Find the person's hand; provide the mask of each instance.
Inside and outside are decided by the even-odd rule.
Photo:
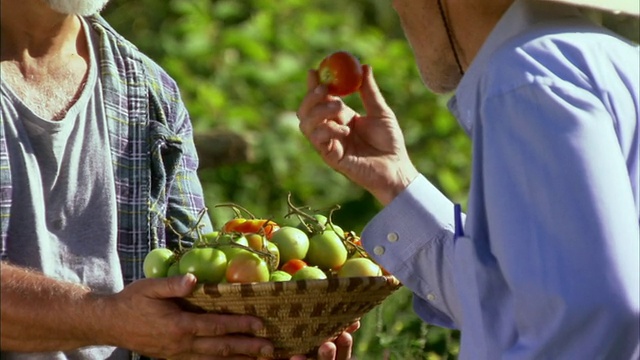
[[[187,296],[191,293],[196,285],[195,276],[189,275],[158,279],[142,279],[131,284],[119,293],[105,299],[105,330],[111,338],[110,343],[151,357],[171,359],[255,359],[261,356],[268,356],[273,353],[273,346],[268,340],[252,336],[259,329],[263,326],[259,319],[251,316],[240,316],[192,313],[184,311],[176,304],[174,299]]]
[[[327,86],[319,85],[317,71],[310,70],[307,80],[308,91],[297,112],[301,132],[305,135],[327,164],[370,192],[383,204],[387,204],[417,176],[418,172],[411,162],[405,147],[404,138],[394,114],[383,98],[373,76],[371,66],[363,66],[364,78],[359,92],[366,114],[361,116],[344,104],[340,98],[327,95]]]
[[[318,350],[316,360],[347,360],[351,358],[353,339],[351,333],[355,332],[360,327],[360,323],[358,320],[348,328],[335,339],[331,342],[327,342],[321,345]],[[306,360],[307,358],[302,355],[296,355],[289,360]]]

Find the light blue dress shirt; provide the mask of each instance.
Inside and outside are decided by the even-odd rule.
[[[418,315],[429,323],[462,330],[460,359],[640,359],[640,206],[639,181],[640,49],[588,21],[575,8],[524,0],[515,2],[495,28],[463,78],[449,107],[473,142],[472,178],[463,236],[454,237],[454,205],[422,175],[366,225],[361,238],[369,253],[414,292],[414,307]]]

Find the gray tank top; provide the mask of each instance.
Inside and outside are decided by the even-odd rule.
[[[1,102],[7,143],[10,159],[13,193],[13,201],[8,229],[7,252],[9,261],[14,264],[40,270],[47,276],[65,281],[83,284],[100,293],[114,293],[123,289],[123,280],[117,250],[117,211],[114,178],[109,148],[109,139],[97,63],[97,38],[86,22],[82,22],[92,51],[88,78],[80,97],[61,121],[51,121],[40,117],[28,108],[3,81],[1,87]],[[67,352],[30,354],[2,353],[1,359],[129,359],[129,351],[107,346],[94,346]]]

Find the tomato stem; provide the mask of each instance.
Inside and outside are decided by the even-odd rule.
[[[296,215],[302,224],[311,232],[312,230],[310,226],[304,219],[305,219],[311,222],[317,223],[322,230],[324,230],[324,225],[322,224],[315,218],[311,215],[307,213],[302,210],[304,208],[311,210],[309,207],[298,207],[293,204],[291,198],[291,193],[288,193],[287,200],[287,204],[290,211],[284,217],[288,217],[292,215]]]

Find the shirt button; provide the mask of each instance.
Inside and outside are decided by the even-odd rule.
[[[434,294],[430,293],[427,296],[427,300],[432,301],[433,301],[437,298],[436,297]]]
[[[388,234],[387,235],[387,240],[392,243],[398,241],[399,237],[397,233],[393,232]]]
[[[385,248],[381,246],[375,246],[373,250],[374,252],[374,254],[379,255],[379,256],[384,254],[385,252]]]

